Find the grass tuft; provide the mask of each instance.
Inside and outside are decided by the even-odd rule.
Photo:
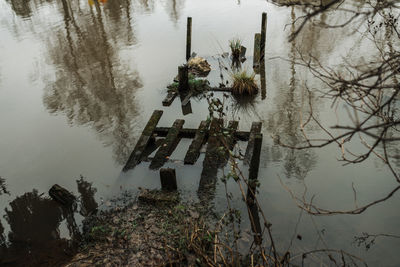
[[[232,89],[232,93],[235,95],[253,95],[257,94],[258,90],[258,87],[255,80],[255,73],[250,74],[245,70],[241,70],[243,71],[236,72],[232,75],[233,83]]]
[[[229,46],[231,50],[232,56],[233,59],[237,59],[237,61],[240,57],[241,53],[242,42],[239,38],[236,38],[229,40]]]

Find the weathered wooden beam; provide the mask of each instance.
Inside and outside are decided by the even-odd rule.
[[[197,129],[186,128],[182,128],[179,133],[179,137],[182,138],[194,138],[196,134]],[[248,141],[250,136],[250,132],[242,131],[236,131],[234,134],[235,140],[244,141]],[[163,137],[167,136],[170,127],[156,127],[155,131],[154,129],[154,134],[155,134],[159,137]],[[208,133],[206,133],[206,140],[208,137]]]
[[[255,142],[255,138],[257,134],[261,133],[262,125],[262,123],[260,122],[253,122],[251,126],[250,134],[246,150],[244,158],[244,164],[250,164],[251,158],[253,154]]]
[[[168,133],[163,143],[156,153],[149,167],[151,169],[158,169],[163,166],[176,147],[179,142],[179,133],[185,121],[179,119],[174,122],[173,126],[169,129]]]
[[[207,132],[209,124],[207,121],[201,121],[200,125],[196,131],[194,138],[185,156],[184,161],[185,164],[189,164],[193,165],[197,160],[200,154],[200,150],[205,141],[207,136]]]
[[[234,134],[236,131],[238,127],[238,121],[229,121],[227,129],[227,132],[224,131],[224,139],[226,143],[225,144],[227,147],[224,148],[225,154],[225,156],[222,160],[221,158],[221,163],[220,167],[225,166],[228,161],[229,157],[229,151],[226,149],[232,150],[234,146],[235,142]]]
[[[127,162],[122,171],[126,171],[135,167],[141,161],[142,155],[152,137],[154,129],[155,129],[164,111],[160,110],[155,110],[146,125],[140,137],[136,144],[136,145]]]
[[[266,97],[266,76],[265,63],[265,59],[264,59],[260,61],[259,72],[260,70],[260,74],[261,92],[261,98],[263,101]]]
[[[254,42],[254,46],[253,63],[253,67],[256,73],[260,72],[259,71],[260,57],[261,34],[260,33],[256,33],[255,35]]]
[[[177,190],[177,186],[176,175],[175,169],[169,168],[164,168],[160,169],[160,176],[161,186],[162,190],[169,191],[173,191]]]
[[[175,92],[170,91],[167,95],[162,102],[162,105],[165,106],[170,106],[173,102],[177,95],[178,95],[177,92]]]
[[[192,27],[192,17],[188,17],[187,20],[187,25],[186,42],[186,60],[190,60],[189,59],[191,55],[191,45]]]
[[[219,136],[221,133],[221,128],[223,125],[223,119],[213,119],[210,124],[209,137],[208,137],[206,153],[203,163],[203,167],[202,171],[198,190],[201,195],[201,192],[207,191],[209,189],[213,189],[215,185],[216,179],[216,175],[217,175],[221,160],[221,156],[219,148],[221,144]]]
[[[265,56],[265,51],[266,35],[266,31],[267,17],[267,13],[263,12],[262,15],[261,30],[261,34],[260,51],[260,61],[264,60]]]

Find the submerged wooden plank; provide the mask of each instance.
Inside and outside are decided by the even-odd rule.
[[[251,157],[253,153],[254,149],[254,144],[255,136],[260,133],[261,133],[262,125],[262,123],[260,122],[253,122],[251,128],[248,143],[245,154],[244,159],[244,164],[250,164]]]
[[[224,132],[224,140],[225,138],[227,148],[225,148],[225,157],[221,160],[221,166],[219,167],[225,166],[229,158],[229,151],[227,150],[226,149],[232,150],[234,146],[235,142],[234,134],[236,131],[238,127],[238,121],[229,121],[227,129]]]
[[[123,171],[126,171],[133,168],[139,163],[140,163],[143,153],[152,137],[154,129],[155,129],[164,111],[160,110],[155,110],[146,125],[137,143],[126,164],[123,169]]]
[[[184,128],[180,130],[179,135],[180,138],[194,138],[196,134],[197,129],[185,128]],[[242,131],[235,131],[234,136],[235,140],[245,141],[249,141],[250,132]],[[165,137],[167,134],[170,128],[168,127],[156,127],[155,131],[154,129],[154,134],[155,134],[159,137]],[[206,140],[208,137],[208,133],[206,133]]]
[[[169,106],[171,105],[178,94],[179,93],[175,92],[170,91],[167,95],[162,102],[163,106]]]
[[[169,129],[168,133],[163,143],[159,149],[156,153],[149,167],[151,169],[158,169],[163,166],[176,147],[179,142],[179,133],[185,121],[179,119],[174,122],[173,126]]]
[[[215,184],[219,165],[221,161],[220,159],[219,148],[221,145],[219,136],[217,136],[221,134],[221,129],[223,122],[221,119],[213,119],[210,126],[209,135],[208,139],[207,144],[206,154],[203,163],[203,167],[200,181],[198,190],[200,194],[205,193],[208,189],[212,189]]]
[[[184,161],[185,164],[189,164],[193,165],[197,160],[200,154],[200,150],[206,139],[207,133],[207,129],[209,125],[207,121],[202,121],[199,126],[197,130],[193,140],[185,156]]]

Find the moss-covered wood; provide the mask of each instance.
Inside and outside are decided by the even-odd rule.
[[[150,165],[150,169],[158,169],[162,167],[168,159],[176,147],[179,142],[179,133],[184,123],[184,120],[179,119],[174,122],[173,126],[169,129],[168,133],[160,147],[156,153]]]
[[[253,122],[251,126],[249,139],[246,150],[244,158],[244,163],[246,164],[250,164],[251,157],[253,153],[254,149],[255,136],[260,133],[261,133],[262,125],[262,123],[260,122]]]
[[[152,137],[154,129],[155,129],[164,111],[160,110],[155,110],[146,125],[139,139],[124,168],[123,167],[123,171],[126,171],[135,167],[141,160],[144,152],[148,144]]]
[[[206,139],[209,123],[206,121],[202,121],[197,129],[193,140],[185,156],[184,161],[185,164],[189,164],[193,165],[197,160],[200,154],[200,150]]]

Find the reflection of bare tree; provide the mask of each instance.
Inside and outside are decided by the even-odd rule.
[[[181,14],[180,14],[182,9],[183,9],[185,2],[185,0],[167,0],[165,6],[166,10],[168,13],[172,21],[175,23],[180,19]]]
[[[11,264],[14,266],[26,266],[57,265],[64,260],[69,257],[66,253],[66,249],[69,249],[68,241],[61,239],[58,228],[65,215],[57,203],[50,199],[44,198],[39,195],[36,189],[21,196],[15,198],[10,204],[10,209],[5,209],[6,214],[5,218],[11,228],[8,234],[8,244],[2,247],[2,256],[0,259],[0,265],[5,264]]]
[[[62,212],[54,201],[40,197],[35,189],[13,200],[10,204],[11,210],[6,209],[6,219],[11,229],[9,235],[9,241],[15,246],[20,246],[28,251],[32,245],[34,246],[46,241],[58,239],[59,237],[58,227],[62,219]]]
[[[280,93],[275,98],[276,108],[276,112],[270,114],[268,121],[268,128],[279,142],[289,144],[294,146],[303,140],[304,138],[300,129],[300,125],[302,120],[302,116],[310,112],[308,104],[304,104],[304,90],[297,85],[296,78],[295,60],[296,50],[296,43],[294,40],[291,45],[291,77],[289,85],[283,84],[280,89]],[[278,145],[274,145],[272,154],[273,160],[279,160],[282,156],[284,159],[284,167],[288,178],[293,177],[300,179],[304,179],[309,171],[316,165],[316,156],[314,151],[310,150],[301,151],[294,149],[285,149],[286,153],[284,156],[284,152],[276,152],[280,149]],[[292,9],[292,20],[295,21],[294,13],[294,9]],[[312,96],[305,101],[313,101]]]
[[[302,143],[286,146],[298,149],[320,148],[334,143],[338,145],[342,154],[341,160],[347,164],[354,164],[363,162],[373,155],[377,156],[386,165],[393,175],[397,183],[396,187],[382,197],[363,206],[345,211],[323,209],[297,198],[300,207],[312,214],[359,214],[372,206],[385,201],[393,196],[400,188],[400,178],[396,162],[397,151],[391,147],[397,147],[400,140],[399,129],[400,121],[399,112],[399,93],[400,37],[398,19],[400,13],[398,1],[389,0],[377,1],[348,1],[332,0],[328,2],[318,1],[307,3],[299,0],[283,3],[287,5],[297,5],[302,7],[305,14],[297,21],[296,30],[292,32],[290,40],[294,40],[299,37],[307,25],[311,23],[326,28],[350,28],[355,33],[360,33],[360,42],[368,49],[361,50],[358,45],[349,50],[347,57],[340,65],[334,66],[325,64],[315,55],[300,53],[300,59],[295,63],[305,66],[314,76],[322,81],[324,85],[324,96],[331,99],[334,107],[342,105],[347,112],[338,115],[336,125],[326,125],[322,122],[311,112],[304,120],[303,127],[310,123],[315,123],[322,129],[324,136],[312,137],[304,131],[304,139]],[[329,17],[343,17],[338,24],[327,24],[318,17],[323,14]],[[352,146],[357,138],[362,145],[356,151]]]
[[[9,191],[7,190],[6,183],[5,179],[3,179],[0,175],[0,195],[3,194],[9,194]]]
[[[117,17],[121,15],[122,10],[127,9],[125,13],[129,13],[129,3],[123,0],[119,1],[121,6],[111,6],[104,10],[97,1],[77,16],[73,12],[76,8],[71,3],[64,0],[63,4],[65,29],[58,29],[47,41],[49,54],[54,63],[58,68],[56,75],[56,81],[49,84],[44,95],[44,101],[45,105],[51,113],[65,113],[70,123],[79,125],[90,124],[102,137],[106,144],[113,144],[115,156],[118,162],[123,163],[129,155],[133,140],[131,120],[137,113],[134,103],[134,91],[142,86],[138,73],[130,71],[128,67],[121,64],[116,48],[134,40],[131,26],[121,27],[121,20],[129,20],[129,16]],[[128,39],[122,37],[122,45],[115,34],[120,34]],[[125,24],[130,25],[129,21]]]
[[[81,175],[80,180],[77,180],[78,192],[80,193],[81,207],[80,212],[82,216],[87,216],[93,212],[97,210],[98,206],[97,202],[96,202],[94,197],[96,192],[97,192],[96,188],[93,187],[92,184],[84,180],[84,179]]]
[[[7,0],[7,2],[9,2],[11,6],[11,7],[15,13],[15,14],[24,18],[26,18],[30,17],[32,13],[31,4],[29,0]]]

